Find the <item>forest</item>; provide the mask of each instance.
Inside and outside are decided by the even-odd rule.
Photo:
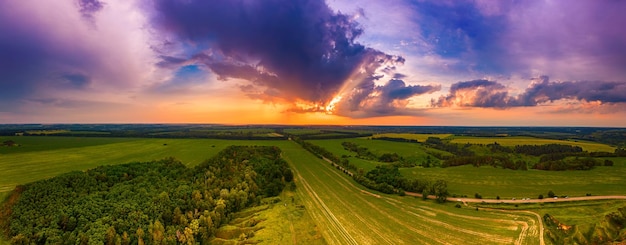
[[[216,229],[229,221],[234,213],[259,204],[262,198],[278,195],[289,181],[293,181],[293,174],[286,163],[280,156],[281,150],[277,147],[243,146],[230,146],[214,157],[193,168],[187,168],[178,160],[171,158],[156,161],[97,167],[83,172],[77,171],[16,187],[0,210],[0,229],[12,244],[186,244],[208,244],[214,236]],[[244,236],[248,238],[254,236],[252,232]]]

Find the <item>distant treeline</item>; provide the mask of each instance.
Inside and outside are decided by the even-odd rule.
[[[373,135],[372,133],[356,132],[336,130],[320,130],[319,132],[303,134],[293,135],[285,133],[287,135],[304,140],[323,139],[341,139],[350,138],[369,137]]]
[[[346,131],[346,126],[315,126],[315,130],[321,128],[320,133],[301,135],[303,139],[327,139],[372,136],[368,133],[356,133],[359,131],[377,133],[409,133],[432,134],[449,134],[480,137],[515,136],[526,136],[550,139],[577,139],[598,142],[624,148],[626,147],[626,129],[622,128],[569,127],[474,127],[452,126],[356,126],[350,127],[350,131]],[[253,128],[261,128],[279,131],[286,129],[308,129],[313,127],[303,126],[269,125],[250,125],[236,126],[209,124],[204,125],[198,124],[55,124],[51,125],[33,124],[0,124],[0,136],[9,136],[29,130],[56,130],[85,131],[109,133],[122,137],[148,137],[146,132],[154,133],[202,129],[217,130],[233,130]],[[74,134],[71,136],[79,136]]]
[[[27,184],[16,188],[2,205],[0,216],[0,227],[5,236],[14,244],[175,244],[180,243],[193,244],[197,243],[208,244],[214,236],[216,229],[230,220],[233,213],[258,204],[262,198],[279,194],[287,183],[292,181],[293,175],[286,162],[280,158],[280,149],[275,147],[230,146],[217,155],[194,168],[188,168],[173,158],[152,162],[105,166],[82,172],[72,172],[49,179]],[[254,236],[252,229],[246,237]]]

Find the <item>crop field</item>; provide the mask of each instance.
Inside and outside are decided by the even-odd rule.
[[[308,241],[318,244],[325,244],[317,236],[323,236],[329,244],[543,244],[541,215],[549,213],[566,223],[585,224],[585,215],[600,218],[621,203],[590,205],[562,204],[530,205],[508,210],[496,210],[491,207],[476,209],[468,206],[455,207],[454,197],[450,197],[448,204],[438,204],[431,200],[427,201],[408,196],[387,195],[366,189],[292,141],[265,141],[201,139],[151,139],[129,138],[55,137],[51,136],[16,137],[0,137],[0,141],[12,140],[21,146],[0,147],[0,200],[16,185],[50,177],[73,170],[83,170],[101,165],[153,160],[173,156],[189,166],[194,166],[230,145],[274,145],[282,148],[283,156],[293,168],[296,178],[296,191],[283,194],[282,207],[274,207],[261,213],[261,217],[268,217],[268,224],[273,227],[259,232],[259,237],[269,243],[300,243]],[[611,167],[597,167],[589,171],[562,171],[554,172],[533,170],[518,171],[495,168],[466,166],[445,168],[403,168],[400,173],[409,178],[445,179],[452,194],[472,196],[478,192],[485,198],[517,198],[528,197],[535,198],[552,190],[558,195],[583,196],[587,193],[595,195],[624,195],[623,187],[626,183],[626,158],[611,158],[616,164]],[[437,151],[417,144],[353,138],[349,139],[315,140],[309,141],[328,149],[338,156],[355,154],[343,149],[341,142],[348,141],[366,147],[377,154],[391,152],[418,157],[427,157],[429,151]],[[349,157],[351,162],[372,168],[381,163]],[[277,220],[289,220],[288,224],[277,225]]]
[[[420,142],[424,142],[426,140],[430,137],[435,137],[443,139],[453,136],[452,134],[421,134],[401,133],[385,133],[381,134],[376,134],[372,137],[377,138],[384,137],[395,138],[399,138],[416,140]]]
[[[305,201],[305,206],[317,223],[326,228],[322,231],[328,242],[332,244],[494,244],[540,244],[538,219],[534,214],[512,211],[508,212],[476,210],[469,208],[454,208],[452,204],[442,205],[412,197],[402,197],[373,193],[361,187],[349,178],[337,171],[324,161],[314,157],[294,143],[282,147],[285,159],[296,169],[298,192]]]
[[[487,166],[481,167],[463,166],[444,168],[408,168],[400,169],[401,173],[408,178],[445,179],[448,183],[448,190],[454,194],[472,196],[477,192],[485,198],[494,198],[498,195],[502,198],[537,198],[539,194],[545,195],[550,190],[554,191],[556,195],[584,196],[588,193],[594,195],[624,195],[626,183],[626,158],[621,158],[610,158],[616,165],[609,167],[600,166],[586,171],[552,171],[530,170],[525,171],[504,169]]]
[[[599,143],[582,141],[566,140],[561,140],[545,139],[529,137],[479,137],[457,136],[453,136],[450,142],[464,144],[468,143],[475,144],[492,144],[496,142],[501,145],[505,146],[526,145],[533,145],[556,144],[563,144],[567,145],[578,146],[582,148],[583,150],[591,152],[614,152],[615,148],[611,146]]]

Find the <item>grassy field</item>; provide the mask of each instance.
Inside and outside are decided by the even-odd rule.
[[[171,156],[180,160],[188,166],[194,166],[209,158],[229,145],[273,145],[276,141],[240,141],[209,139],[145,139],[123,138],[100,138],[54,137],[50,136],[42,137],[1,137],[0,141],[11,139],[22,146],[16,147],[0,147],[0,172],[3,176],[0,180],[0,193],[11,190],[17,185],[55,176],[59,174],[75,170],[83,170],[102,165],[118,164],[131,162],[156,160]]]
[[[444,168],[400,168],[401,173],[407,178],[428,179],[432,180],[443,179],[448,182],[449,191],[454,194],[473,197],[475,193],[479,193],[485,198],[494,198],[498,195],[502,198],[520,198],[524,197],[537,198],[540,193],[546,196],[548,191],[552,190],[559,195],[583,196],[589,193],[593,195],[626,195],[626,158],[606,158],[615,162],[615,166],[609,167],[600,166],[588,171],[547,171],[531,170],[525,171],[496,168],[488,166],[484,167],[463,166]],[[310,140],[311,143],[321,146],[338,156],[346,155],[350,156],[349,161],[358,167],[368,171],[383,163],[355,158],[355,153],[345,150],[341,144],[345,141],[352,142],[364,147],[377,154],[390,153],[395,152],[405,157],[413,157],[422,161],[433,151],[443,152],[430,148],[426,148],[418,144],[377,140],[369,140],[365,138],[352,139]],[[512,160],[522,159],[529,162],[535,162],[537,157],[527,156],[515,156]],[[487,150],[483,147],[477,147],[472,151]],[[531,140],[524,143],[533,143]],[[488,155],[492,153],[484,152]]]
[[[0,141],[11,139],[18,143],[21,147],[0,147],[0,172],[4,174],[0,180],[0,199],[15,185],[50,177],[73,170],[82,170],[105,164],[117,164],[136,161],[147,161],[170,156],[175,157],[192,167],[230,145],[275,145],[281,147],[284,157],[295,171],[297,187],[296,192],[283,194],[281,203],[287,206],[275,206],[259,214],[267,219],[266,228],[258,232],[259,238],[268,244],[299,243],[325,244],[318,238],[322,236],[330,244],[513,244],[539,244],[539,232],[537,216],[526,211],[515,210],[503,211],[481,209],[477,211],[471,207],[454,208],[454,202],[440,204],[415,198],[386,195],[365,189],[324,161],[317,158],[292,141],[244,141],[201,139],[156,139],[47,137],[1,137]],[[448,180],[449,192],[471,196],[478,191],[486,198],[536,197],[552,189],[557,195],[612,194],[624,194],[623,187],[626,183],[626,158],[613,158],[615,167],[598,167],[590,171],[567,171],[561,172],[504,170],[490,167],[415,168],[401,169],[403,175],[410,177]],[[350,141],[369,148],[375,153],[396,152],[402,155],[427,156],[429,150],[417,144],[361,139],[340,139],[336,140],[312,140],[313,143],[324,147],[338,155],[353,154],[341,148],[341,142]],[[591,208],[576,206],[550,206],[546,205],[543,209],[533,209],[539,213],[548,212],[564,222],[585,222],[582,213],[590,214],[592,209],[596,209],[595,217],[599,217],[615,206],[596,206]],[[316,224],[313,228],[311,220]]]
[[[626,195],[626,158],[611,158],[616,164],[611,167],[599,167],[586,171],[550,171],[530,170],[526,171],[502,169],[491,167],[482,167],[464,166],[444,168],[407,168],[399,170],[405,176],[411,178],[445,179],[448,183],[448,188],[451,193],[470,196],[479,193],[485,198],[494,198],[498,196],[505,198],[520,198],[524,197],[537,198],[539,194],[546,195],[549,190],[553,190],[558,195],[583,196],[589,193],[593,195]]]
[[[298,208],[289,207],[290,203],[284,208],[274,208],[261,213],[270,220],[266,225],[273,228],[259,232],[259,238],[265,238],[266,243],[295,241],[322,243],[315,234],[319,233],[328,242],[334,244],[366,244],[431,243],[464,243],[468,241],[491,244],[512,243],[520,238],[527,244],[537,244],[538,232],[535,219],[529,215],[479,211],[467,208],[454,208],[452,204],[442,205],[410,197],[387,196],[369,192],[321,160],[316,158],[292,141],[240,141],[195,139],[142,139],[76,138],[54,137],[46,138],[47,143],[36,144],[41,137],[32,140],[19,137],[14,140],[31,150],[5,149],[0,158],[1,172],[8,173],[0,180],[7,191],[15,185],[49,177],[72,170],[81,170],[104,164],[114,164],[135,161],[145,161],[174,155],[191,167],[229,145],[277,145],[284,150],[283,156],[293,167],[297,177],[296,201],[316,223],[317,227],[310,227],[311,223],[297,219],[303,215]],[[274,226],[275,219],[291,218],[297,220],[288,226]],[[67,148],[56,146],[64,141]],[[280,234],[281,238],[269,239]]]
[[[398,138],[402,138],[407,139],[418,140],[419,142],[423,142],[429,138],[430,137],[435,137],[443,139],[453,136],[452,134],[420,134],[400,133],[385,133],[383,134],[377,134],[372,137],[377,138],[381,137]]]
[[[479,137],[457,136],[452,136],[450,142],[464,144],[468,143],[475,144],[492,144],[496,142],[501,145],[505,146],[526,145],[560,144],[570,145],[575,146],[580,146],[583,150],[591,152],[615,152],[615,147],[599,143],[582,141],[566,140],[561,140],[545,139],[529,137]]]
[[[337,171],[324,161],[314,157],[294,143],[282,147],[285,159],[294,166],[297,178],[298,191],[311,215],[321,227],[326,227],[322,231],[330,244],[511,244],[519,240],[520,244],[539,244],[537,221],[535,217],[523,213],[476,211],[469,208],[454,208],[452,203],[443,205],[410,197],[391,196],[371,192],[362,188],[349,178]]]
[[[406,158],[411,158],[419,162],[425,161],[431,152],[437,152],[443,155],[451,155],[450,153],[430,148],[426,148],[418,144],[377,140],[371,140],[364,138],[354,138],[350,139],[342,139],[320,140],[310,140],[310,142],[326,149],[336,155],[340,157],[344,155],[351,156],[348,160],[359,168],[362,168],[366,171],[373,170],[376,166],[384,163],[356,158],[356,153],[345,150],[341,144],[344,142],[352,142],[368,149],[375,154],[380,155],[387,153],[396,153]],[[438,161],[435,157],[431,156],[431,161]]]

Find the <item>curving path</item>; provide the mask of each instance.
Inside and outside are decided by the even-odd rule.
[[[466,203],[511,203],[515,204],[532,203],[543,203],[566,202],[580,201],[599,200],[626,200],[626,196],[618,195],[612,195],[610,196],[586,196],[580,197],[558,198],[556,199],[552,198],[521,200],[499,199],[501,200],[493,199],[488,199],[466,198],[456,198],[448,197],[448,201],[456,201]],[[411,192],[405,192],[405,194],[411,196],[422,197],[422,194]],[[430,199],[436,199],[436,196],[430,195],[427,197]]]

